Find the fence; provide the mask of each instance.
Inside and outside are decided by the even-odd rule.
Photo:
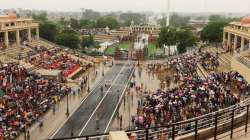
[[[238,132],[234,131],[235,127],[244,126],[244,130],[239,131],[245,131],[246,134],[248,130],[249,114],[250,98],[249,98],[233,106],[214,112],[198,117],[194,118],[184,121],[174,123],[164,126],[149,128],[135,130],[131,130],[125,131],[128,136],[132,134],[136,134],[137,140],[148,140],[169,139],[173,140],[176,138],[184,140],[187,139],[192,139],[196,140],[201,139],[206,139],[210,138],[219,139],[229,136],[233,139],[233,134]],[[71,139],[83,140],[104,139],[108,139],[108,133],[103,134],[89,135],[83,136],[64,138],[54,139],[52,140]],[[230,134],[219,138],[219,135],[226,132],[230,132]]]

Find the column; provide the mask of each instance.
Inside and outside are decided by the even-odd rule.
[[[6,47],[9,47],[9,42],[8,35],[8,31],[5,31],[4,40],[5,38],[5,43]]]
[[[16,31],[16,40],[17,46],[20,46],[20,36],[18,28]]]
[[[242,38],[241,36],[241,49],[239,50],[243,51],[245,46],[243,45],[245,45],[244,40],[243,36]]]
[[[234,35],[234,51],[237,47],[237,35]]]
[[[231,35],[228,31],[228,38],[227,43],[227,47],[231,48]]]
[[[226,33],[227,32],[223,31],[223,45],[225,43],[226,39]]]
[[[28,28],[28,41],[31,41],[31,28]]]
[[[248,43],[249,47],[248,49],[250,50],[250,40],[248,40],[249,45]]]
[[[36,39],[39,40],[39,28],[36,28]]]

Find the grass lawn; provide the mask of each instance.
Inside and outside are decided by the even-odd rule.
[[[118,47],[125,50],[128,50],[130,45],[129,42],[123,42],[119,44]]]
[[[157,49],[156,48],[156,44],[154,43],[149,43],[148,46],[148,56],[151,56],[155,54]]]
[[[109,55],[114,55],[115,53],[116,48],[113,46],[109,47],[105,50],[105,52],[108,56]]]

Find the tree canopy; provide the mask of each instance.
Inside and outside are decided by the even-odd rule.
[[[91,35],[87,36],[82,37],[81,47],[83,48],[87,47],[87,48],[94,45],[95,44],[94,39],[95,38]]]
[[[183,53],[186,52],[186,48],[189,47],[193,46],[195,45],[197,40],[194,34],[190,30],[186,28],[182,29],[178,29],[178,31],[176,28],[169,26],[171,27],[162,27],[160,33],[158,40],[158,43],[160,47],[163,47],[163,45],[171,46],[173,45],[177,45],[177,49],[179,53]]]
[[[227,22],[219,21],[221,22],[211,22],[205,27],[203,29],[200,34],[200,37],[202,41],[206,41],[211,43],[214,42],[219,43],[217,42],[222,42],[223,34],[223,27],[227,25]]]
[[[39,30],[40,34],[41,37],[53,42],[54,40],[55,42],[55,38],[59,31],[59,30],[58,26],[54,23],[49,21],[43,21],[45,22],[41,22],[39,26]]]
[[[47,13],[45,12],[43,12],[39,14],[32,14],[32,18],[37,21],[47,21],[48,20],[47,15]]]
[[[190,47],[191,47],[195,45],[197,41],[197,39],[191,30],[186,29],[184,30],[179,30],[177,33],[177,47],[178,53],[185,53],[187,49],[185,48]]]
[[[120,18],[122,22],[125,26],[129,26],[130,25],[132,20],[134,21],[134,23],[138,25],[146,22],[146,15],[138,13],[126,12],[128,13],[122,13],[120,16]]]
[[[72,49],[74,49],[78,48],[79,44],[80,44],[80,40],[79,35],[72,32],[67,31],[63,31],[57,35],[56,38],[55,42],[60,45],[66,46]]]
[[[104,28],[108,26],[110,29],[114,29],[118,27],[119,25],[118,21],[114,18],[112,17],[103,17],[99,18],[96,22],[96,27],[99,28]]]

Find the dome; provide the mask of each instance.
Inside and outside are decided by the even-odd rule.
[[[17,17],[16,13],[9,13],[8,15],[9,19],[17,19]]]
[[[242,24],[250,24],[250,16],[245,16],[247,17],[243,17],[241,21]]]

